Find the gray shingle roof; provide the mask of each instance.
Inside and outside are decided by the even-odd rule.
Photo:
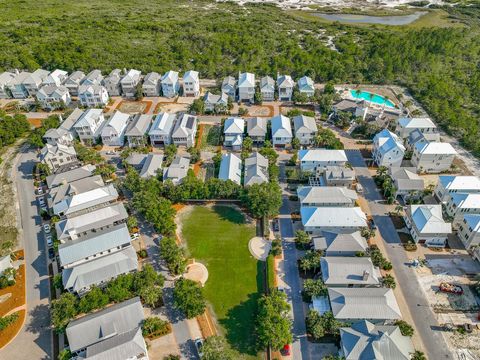
[[[146,135],[150,127],[153,117],[153,115],[139,114],[137,114],[132,121],[129,122],[125,132],[125,136],[142,136]]]
[[[161,171],[162,167],[163,157],[163,155],[157,154],[148,154],[144,164],[140,172],[140,177],[146,178],[149,177],[155,176],[157,173],[157,171]]]
[[[85,165],[85,166],[78,168],[65,172],[48,176],[46,180],[48,188],[52,188],[60,185],[65,182],[67,183],[85,178],[93,175],[93,171],[97,168],[93,165]]]
[[[378,268],[373,266],[371,259],[368,257],[338,257],[322,257],[320,263],[321,271],[323,280],[326,285],[336,286],[340,285],[379,285],[381,276]]]

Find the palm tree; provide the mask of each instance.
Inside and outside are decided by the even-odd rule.
[[[386,175],[388,170],[387,167],[383,166],[380,166],[377,170],[376,175],[381,179],[383,179]]]
[[[401,211],[403,210],[403,205],[402,207],[399,203],[397,206],[396,204],[395,211],[397,215],[398,216],[399,216]]]

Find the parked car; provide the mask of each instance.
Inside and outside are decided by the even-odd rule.
[[[463,290],[461,286],[449,283],[443,282],[441,284],[440,282],[439,288],[441,292],[450,293],[458,295],[462,295],[463,294]]]
[[[41,206],[41,211],[48,212],[48,210],[46,206]]]
[[[290,356],[291,354],[291,349],[290,344],[286,344],[286,346],[285,344],[281,351],[282,356]]]
[[[38,195],[42,195],[43,193],[43,189],[41,186],[37,188],[37,193]]]
[[[194,341],[195,343],[196,348],[199,358],[201,358],[203,357],[203,353],[202,349],[203,345],[203,339],[199,338],[198,338]]]
[[[376,230],[377,228],[377,227],[372,217],[371,219],[370,217],[369,222],[370,227],[372,230]]]
[[[139,233],[133,233],[135,234],[131,234],[131,239],[134,240],[135,240],[139,238]]]
[[[50,259],[54,259],[55,255],[55,253],[53,248],[49,248],[48,251],[49,260]]]
[[[38,202],[41,208],[42,207],[46,205],[45,200],[43,197],[44,196],[38,198]]]
[[[51,229],[50,225],[48,224],[44,224],[43,227],[44,232],[48,234],[50,233]]]
[[[46,238],[47,243],[48,247],[52,247],[53,245],[53,240],[51,235],[47,235]]]

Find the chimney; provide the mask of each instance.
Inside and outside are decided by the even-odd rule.
[[[363,277],[362,279],[363,281],[367,281],[369,278],[369,272],[365,270],[363,273]]]
[[[20,73],[18,69],[15,69],[14,72],[16,75],[20,75],[18,74]]]
[[[123,72],[126,76],[127,72],[127,69],[125,68],[123,68]]]
[[[58,115],[58,116],[60,124],[64,123],[63,122],[63,118],[61,114]]]

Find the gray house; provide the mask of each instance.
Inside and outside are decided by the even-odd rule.
[[[260,184],[268,181],[268,166],[269,164],[267,159],[258,152],[254,152],[251,156],[245,159],[245,165],[244,186],[247,186],[255,184]]]
[[[163,75],[161,79],[162,94],[165,97],[171,98],[177,96],[180,88],[179,75],[179,73],[174,71],[170,70]]]
[[[350,257],[334,256],[332,257],[322,257],[320,261],[320,265],[323,282],[329,287],[376,287],[380,286],[380,282],[381,276],[379,268],[374,266],[370,258],[368,257]]]
[[[278,75],[277,78],[277,83],[279,98],[279,100],[284,101],[291,101],[295,84],[293,80],[290,75]]]
[[[113,69],[108,76],[103,79],[103,84],[107,90],[109,96],[120,96],[122,91],[121,84],[120,82],[122,78],[122,73],[120,69]]]
[[[62,169],[69,169],[77,166],[78,163],[75,149],[71,146],[62,145],[60,144],[54,145],[46,144],[42,149],[40,153],[40,161],[48,166],[54,173],[58,172]]]
[[[337,233],[324,231],[321,237],[313,237],[314,250],[323,251],[325,255],[329,257],[336,256],[355,256],[359,252],[364,252],[368,249],[368,245],[364,237],[362,237],[360,231],[357,231],[349,233]]]
[[[75,71],[66,79],[63,85],[68,89],[69,93],[73,96],[77,96],[78,94],[78,89],[85,77],[85,74],[81,71]]]
[[[18,74],[16,74],[15,78],[10,81],[7,85],[14,99],[22,99],[26,98],[30,95],[24,85],[24,81],[29,77],[30,77],[31,73],[27,72],[22,72]]]
[[[149,72],[145,77],[143,81],[142,88],[143,95],[147,97],[152,97],[159,96],[160,92],[161,85],[160,82],[161,78],[160,74],[159,74],[155,72]]]
[[[162,171],[163,155],[161,154],[148,154],[146,158],[143,166],[140,172],[140,177],[143,178],[147,178],[156,176],[159,172],[161,175]]]
[[[389,175],[393,181],[396,192],[395,193],[395,197],[399,196],[405,201],[410,198],[418,198],[423,193],[424,187],[424,179],[416,173],[416,168],[402,167],[390,167],[389,170]]]
[[[297,84],[299,92],[303,94],[305,94],[309,97],[315,96],[314,95],[315,91],[314,84],[313,80],[309,77],[307,76],[303,76],[303,77],[299,79]]]
[[[148,131],[152,122],[153,115],[142,114],[138,114],[134,116],[133,120],[128,123],[125,133],[125,137],[128,143],[128,146],[132,148],[135,147],[142,147],[148,145]]]
[[[54,188],[63,184],[68,183],[75,181],[92,176],[96,168],[94,165],[88,164],[81,167],[68,171],[62,173],[56,174],[51,175],[46,178],[47,187],[50,189]]]
[[[123,95],[128,98],[135,98],[135,97],[137,93],[137,86],[140,82],[141,80],[141,71],[133,69],[130,69],[120,81],[121,86]]]
[[[101,72],[101,70],[96,69],[94,70],[93,70],[89,73],[86,76],[83,80],[81,84],[84,85],[101,85],[104,78]]]
[[[213,94],[209,92],[207,92],[204,96],[203,98],[205,106],[205,110],[211,112],[213,112],[221,109],[222,110],[227,110],[228,104],[228,95],[224,93],[220,95]]]
[[[9,85],[14,81],[16,74],[9,72],[3,72],[0,76],[0,99],[9,98],[11,97],[11,92],[9,89]]]
[[[252,139],[254,143],[264,143],[267,132],[267,130],[268,120],[265,118],[255,117],[247,120],[247,132],[248,136]]]
[[[315,118],[302,115],[293,117],[294,128],[295,130],[295,137],[299,140],[301,145],[308,145],[312,144],[313,140],[316,135],[318,131],[316,122]]]
[[[37,69],[23,80],[23,85],[30,96],[35,96],[39,90],[41,88],[42,84],[49,74],[49,71],[41,69]]]
[[[179,156],[177,155],[172,162],[169,167],[163,169],[163,180],[164,182],[168,180],[172,181],[174,185],[180,184],[187,175],[189,168],[190,158],[186,156]]]
[[[265,76],[261,78],[260,83],[260,91],[262,96],[262,100],[265,101],[271,101],[275,100],[275,81],[272,77],[268,76]]]
[[[221,90],[223,94],[224,92],[227,96],[231,97],[234,101],[236,98],[236,96],[237,82],[235,78],[231,76],[227,76],[229,77],[225,77],[222,83]]]

